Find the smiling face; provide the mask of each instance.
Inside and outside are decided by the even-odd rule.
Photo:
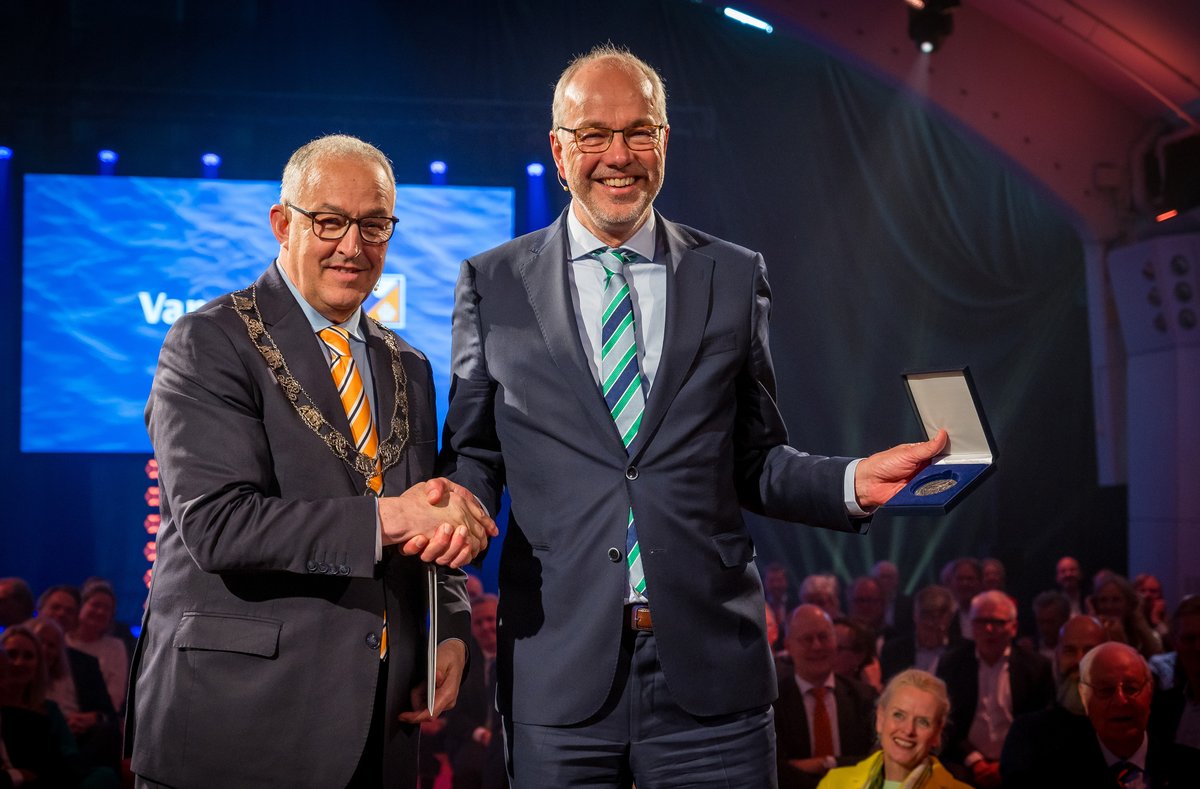
[[[306,301],[323,316],[339,324],[348,319],[370,293],[382,273],[387,244],[363,244],[358,226],[353,224],[340,240],[325,240],[318,238],[308,217],[283,205],[274,205],[271,210],[272,229],[281,246],[279,260],[286,273]],[[294,198],[294,205],[309,212],[335,212],[354,218],[391,215],[395,200],[394,186],[383,167],[369,159],[353,156],[328,154],[313,161]]]
[[[939,707],[936,696],[912,686],[899,686],[891,695],[885,708],[882,704],[877,710],[876,721],[876,732],[879,738],[884,758],[885,775],[888,780],[903,780],[940,742],[942,722],[939,718]]]
[[[552,151],[559,173],[569,186],[575,213],[580,222],[599,239],[610,246],[618,246],[629,239],[646,220],[663,181],[669,128],[663,128],[657,146],[650,150],[629,150],[623,135],[615,134],[609,148],[600,154],[579,152],[571,132],[552,130],[550,136]],[[601,58],[580,66],[565,87],[560,114],[554,125],[570,128],[599,127],[621,130],[637,124],[664,124],[665,118],[657,117],[652,107],[652,87],[650,81],[615,59]]]

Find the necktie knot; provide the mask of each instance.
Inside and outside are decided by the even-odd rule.
[[[630,249],[622,247],[621,248],[601,247],[591,253],[602,265],[610,277],[615,274],[621,273],[623,267],[638,261],[642,258],[638,253]]]
[[[1122,760],[1113,764],[1110,769],[1119,787],[1131,787],[1137,785],[1137,780],[1143,771],[1136,765],[1128,761]]]
[[[345,330],[337,326],[328,326],[317,333],[335,357],[350,355],[349,340],[349,335]]]
[[[815,686],[809,691],[818,704],[823,703],[826,691],[825,686]]]

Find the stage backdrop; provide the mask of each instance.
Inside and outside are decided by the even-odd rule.
[[[532,160],[548,165],[551,87],[568,58],[606,40],[629,46],[663,71],[669,92],[671,132],[664,189],[656,205],[667,216],[764,252],[774,293],[772,338],[781,404],[795,446],[819,453],[861,454],[919,436],[899,375],[911,367],[970,364],[1001,452],[997,473],[947,518],[878,518],[866,537],[835,535],[786,524],[755,522],[759,558],[784,560],[795,575],[826,568],[856,575],[879,557],[893,557],[913,584],[931,579],[937,566],[958,553],[993,554],[1008,562],[1013,589],[1029,595],[1051,584],[1055,556],[1072,551],[1088,570],[1125,565],[1124,490],[1099,488],[1095,479],[1083,261],[1078,238],[1062,212],[978,140],[935,114],[911,93],[787,36],[764,34],[723,19],[718,8],[685,0],[613,0],[603,6],[550,0],[485,4],[455,0],[403,3],[341,2],[334,24],[297,5],[181,0],[177,3],[19,3],[0,30],[0,49],[16,67],[0,85],[0,142],[17,152],[11,166],[25,173],[93,173],[98,148],[119,149],[122,175],[181,177],[198,174],[200,153],[220,151],[223,177],[273,181],[292,149],[322,132],[345,131],[373,140],[394,158],[400,182],[426,183],[431,159],[447,161],[449,183],[516,188],[516,217],[529,205],[525,167]],[[8,471],[0,575],[22,574],[39,587],[98,573],[124,580],[122,615],[134,617],[141,600],[144,456],[19,451],[18,347],[8,342],[2,361],[13,385],[0,389],[1,460]],[[19,243],[8,238],[4,328],[13,336],[20,331]],[[903,4],[896,3],[897,44],[906,47]],[[266,224],[264,205],[235,221]],[[553,208],[567,199],[547,178]],[[18,209],[11,201],[4,215],[15,229]]]

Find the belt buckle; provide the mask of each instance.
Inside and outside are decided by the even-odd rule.
[[[632,604],[629,609],[629,626],[632,630],[639,631],[651,631],[653,628],[651,612],[648,606],[644,604]]]

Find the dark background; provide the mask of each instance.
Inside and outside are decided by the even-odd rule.
[[[772,343],[781,404],[795,446],[816,453],[858,455],[921,437],[899,374],[905,369],[970,365],[1000,451],[997,472],[948,517],[877,517],[867,536],[848,536],[755,519],[759,561],[782,560],[796,577],[825,568],[850,578],[884,557],[898,562],[909,588],[928,582],[946,560],[958,555],[997,556],[1009,566],[1010,589],[1025,597],[1052,585],[1054,561],[1065,552],[1079,557],[1087,574],[1103,566],[1126,570],[1126,489],[1097,486],[1082,248],[1065,216],[984,145],[903,92],[784,34],[767,35],[725,20],[714,7],[686,0],[616,0],[600,5],[570,2],[406,2],[276,3],[248,0],[128,0],[118,3],[53,0],[9,0],[0,35],[0,142],[16,152],[0,185],[1,328],[12,338],[20,337],[20,175],[27,172],[94,173],[100,148],[119,151],[118,175],[199,176],[201,153],[217,151],[225,178],[276,179],[293,148],[335,130],[362,136],[390,154],[400,183],[429,183],[429,161],[446,160],[450,184],[515,186],[518,231],[526,230],[526,163],[541,160],[552,176],[547,135],[552,84],[571,57],[606,39],[626,46],[660,70],[667,83],[671,126],[666,185],[656,204],[663,215],[764,252],[774,292]],[[0,463],[8,482],[0,529],[0,576],[22,575],[35,589],[103,574],[117,583],[123,618],[136,620],[144,591],[145,456],[19,453],[19,342],[7,342],[0,353]],[[565,206],[566,195],[547,177],[551,215]],[[484,567],[494,589],[494,554]]]

